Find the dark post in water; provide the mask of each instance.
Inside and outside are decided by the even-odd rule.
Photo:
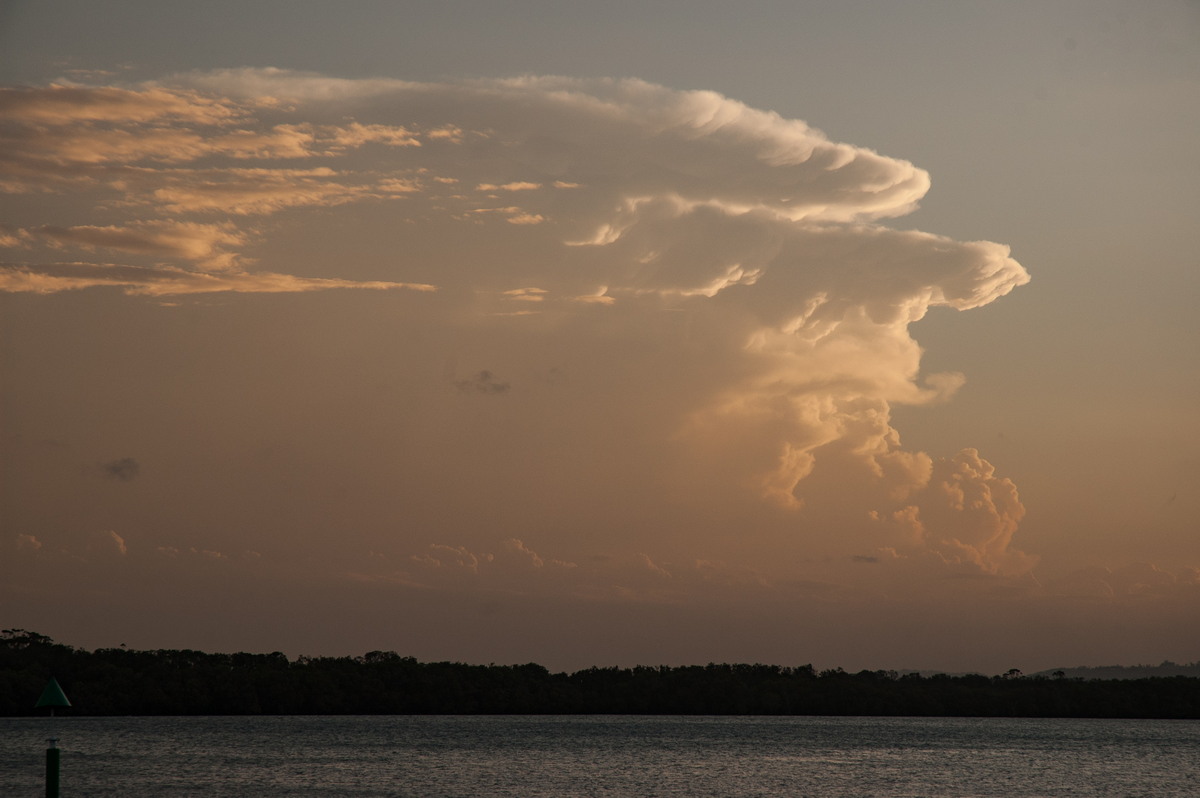
[[[57,746],[58,737],[52,736],[48,739],[49,746],[46,752],[46,798],[59,798],[60,768],[60,752]],[[51,677],[34,708],[50,707],[50,717],[54,718],[54,707],[67,707],[72,706],[55,678]]]

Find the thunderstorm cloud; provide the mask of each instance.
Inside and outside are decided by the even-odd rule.
[[[247,391],[176,379],[165,360],[155,365],[159,395],[198,420],[194,442],[210,465],[156,461],[156,479],[176,479],[174,499],[203,508],[206,530],[283,521],[290,545],[333,561],[352,548],[389,553],[338,567],[358,580],[432,591],[481,582],[506,595],[525,588],[598,600],[682,601],[690,595],[842,597],[842,581],[872,591],[894,574],[970,574],[982,579],[1018,579],[1034,564],[1014,543],[1024,510],[1015,487],[967,441],[949,458],[905,449],[891,419],[896,405],[931,405],[951,399],[965,375],[921,371],[922,350],[910,331],[932,308],[975,309],[999,299],[1030,279],[1006,246],[887,226],[916,207],[931,185],[927,173],[911,163],[830,139],[808,124],[707,91],[677,91],[641,81],[534,77],[437,83],[337,79],[268,68],[186,74],[129,86],[51,85],[0,90],[0,195],[8,212],[0,236],[0,291],[50,302],[67,293],[157,309],[167,324],[216,300],[263,303],[265,318],[285,312],[265,294],[310,294],[302,308],[330,307],[325,321],[254,334],[204,327],[225,349],[201,362]],[[232,530],[224,540],[165,542],[170,550],[224,551],[238,545]],[[116,480],[137,476],[137,462],[127,458],[102,466]],[[226,498],[219,504],[205,498],[217,462]],[[329,509],[334,482],[345,512]]]

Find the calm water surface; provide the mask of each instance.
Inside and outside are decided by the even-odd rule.
[[[1200,796],[1200,721],[1121,720],[762,717],[462,716],[349,717],[65,718],[54,721],[62,750],[62,795],[172,798],[188,796],[417,796],[424,798],[482,796],[648,798],[655,796],[931,796],[1019,798],[1053,796]],[[0,719],[0,796],[44,796],[44,753],[48,719]]]

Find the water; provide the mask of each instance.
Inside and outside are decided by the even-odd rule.
[[[62,798],[105,796],[172,798],[190,796],[416,796],[426,798],[499,796],[641,798],[660,796],[855,796],[928,796],[1025,798],[1059,796],[1200,796],[1200,721],[935,718],[504,716],[358,716],[340,717],[59,718],[54,721],[62,750]],[[44,748],[50,721],[44,718],[0,718],[0,796],[44,796]]]

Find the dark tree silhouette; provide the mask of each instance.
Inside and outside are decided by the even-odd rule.
[[[996,677],[904,674],[883,670],[850,673],[838,668],[817,673],[811,665],[716,664],[678,667],[589,668],[572,674],[552,673],[540,665],[473,665],[449,662],[422,663],[394,652],[373,651],[358,657],[287,658],[284,654],[208,653],[192,650],[135,651],[120,647],[89,651],[55,643],[50,637],[19,629],[0,631],[0,715],[32,715],[35,702],[50,675],[56,677],[72,701],[72,715],[408,714],[687,714],[1107,717],[1200,718],[1200,678],[1182,676],[1106,681],[1023,675],[1016,668]]]

